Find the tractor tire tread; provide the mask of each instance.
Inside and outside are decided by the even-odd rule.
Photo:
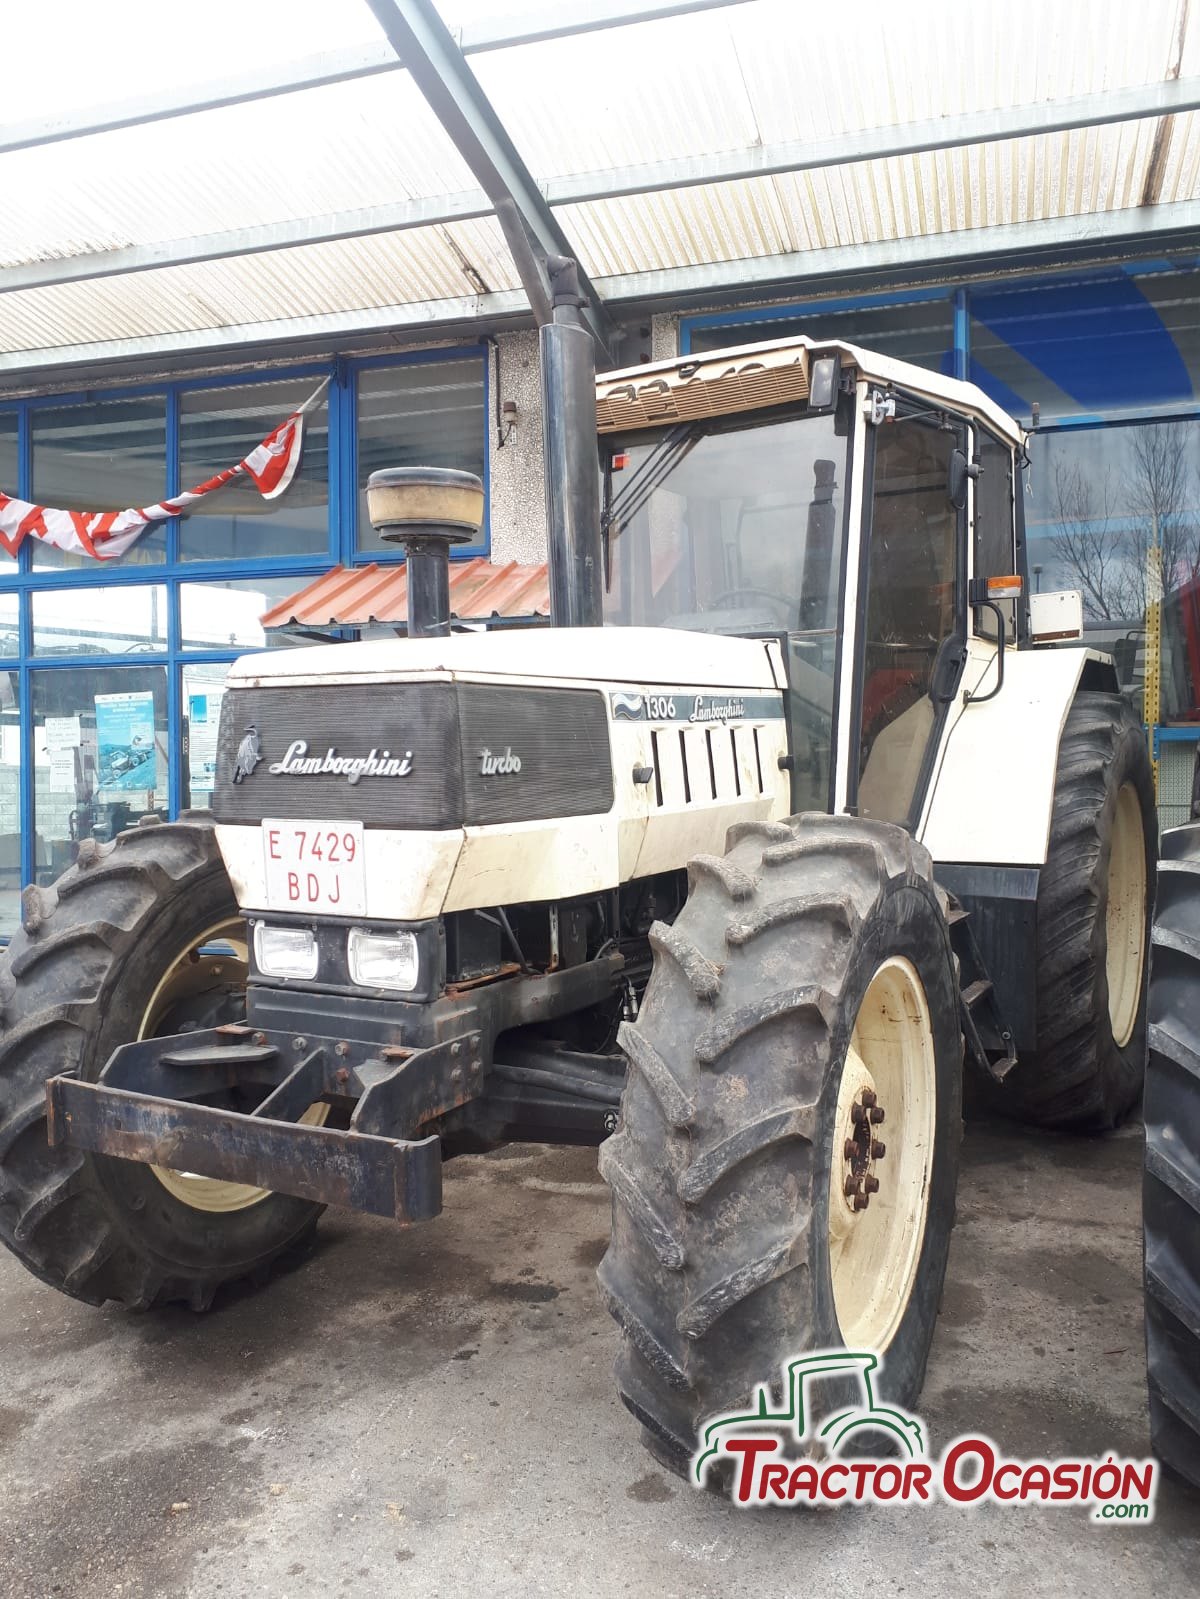
[[[1144,1104],[1145,1140],[1143,1207],[1146,1346],[1152,1453],[1180,1478],[1200,1490],[1200,1003],[1200,949],[1190,935],[1200,923],[1200,821],[1164,834],[1149,981],[1149,1045]],[[1197,868],[1195,873],[1163,868],[1169,863]]]

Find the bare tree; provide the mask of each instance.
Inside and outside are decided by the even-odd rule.
[[[1050,542],[1058,559],[1067,567],[1082,592],[1085,611],[1094,619],[1111,620],[1122,618],[1124,539],[1114,515],[1111,470],[1106,468],[1099,482],[1084,472],[1079,464],[1054,459],[1054,510],[1058,530]]]
[[[1125,461],[1125,470],[1109,464],[1098,475],[1077,464],[1055,459],[1054,506],[1057,531],[1051,541],[1055,553],[1083,593],[1085,612],[1095,620],[1141,620],[1153,589],[1164,595],[1200,575],[1200,515],[1197,510],[1195,477],[1188,461],[1191,424],[1163,423],[1132,429],[1126,451],[1112,452]],[[1150,550],[1158,551],[1153,581],[1150,575]]]
[[[1126,483],[1128,504],[1131,511],[1125,580],[1130,606],[1129,615],[1143,615],[1149,597],[1149,564],[1151,548],[1158,550],[1156,588],[1164,595],[1195,578],[1200,567],[1200,520],[1196,516],[1193,474],[1187,460],[1189,424],[1165,423],[1135,429],[1130,446],[1131,469]]]

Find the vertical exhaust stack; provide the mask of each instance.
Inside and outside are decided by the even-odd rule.
[[[371,474],[367,484],[368,515],[382,541],[404,546],[407,558],[407,632],[409,638],[446,636],[450,634],[449,547],[477,540],[483,519],[484,493],[481,479],[472,473],[432,467],[382,469]]]
[[[600,488],[595,399],[595,340],[579,315],[585,300],[579,289],[576,263],[568,257],[551,256],[547,263],[553,299],[553,321],[542,325],[539,332],[551,610],[554,626],[600,626],[603,612],[603,562],[600,523]]]

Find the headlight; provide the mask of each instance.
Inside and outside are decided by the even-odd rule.
[[[360,986],[410,992],[417,986],[419,971],[418,947],[415,935],[409,932],[374,934],[357,928],[350,930],[348,937],[348,962],[352,981]]]
[[[307,929],[284,926],[273,926],[259,921],[254,928],[254,947],[256,966],[266,976],[314,980],[318,969],[318,948],[315,934]]]

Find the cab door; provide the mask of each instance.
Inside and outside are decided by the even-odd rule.
[[[900,402],[895,419],[870,428],[866,464],[864,534],[859,566],[852,735],[849,741],[848,808],[863,816],[916,828],[948,708],[956,695],[966,656],[965,511],[952,504],[950,493],[952,455],[966,449],[966,428],[957,421]]]

